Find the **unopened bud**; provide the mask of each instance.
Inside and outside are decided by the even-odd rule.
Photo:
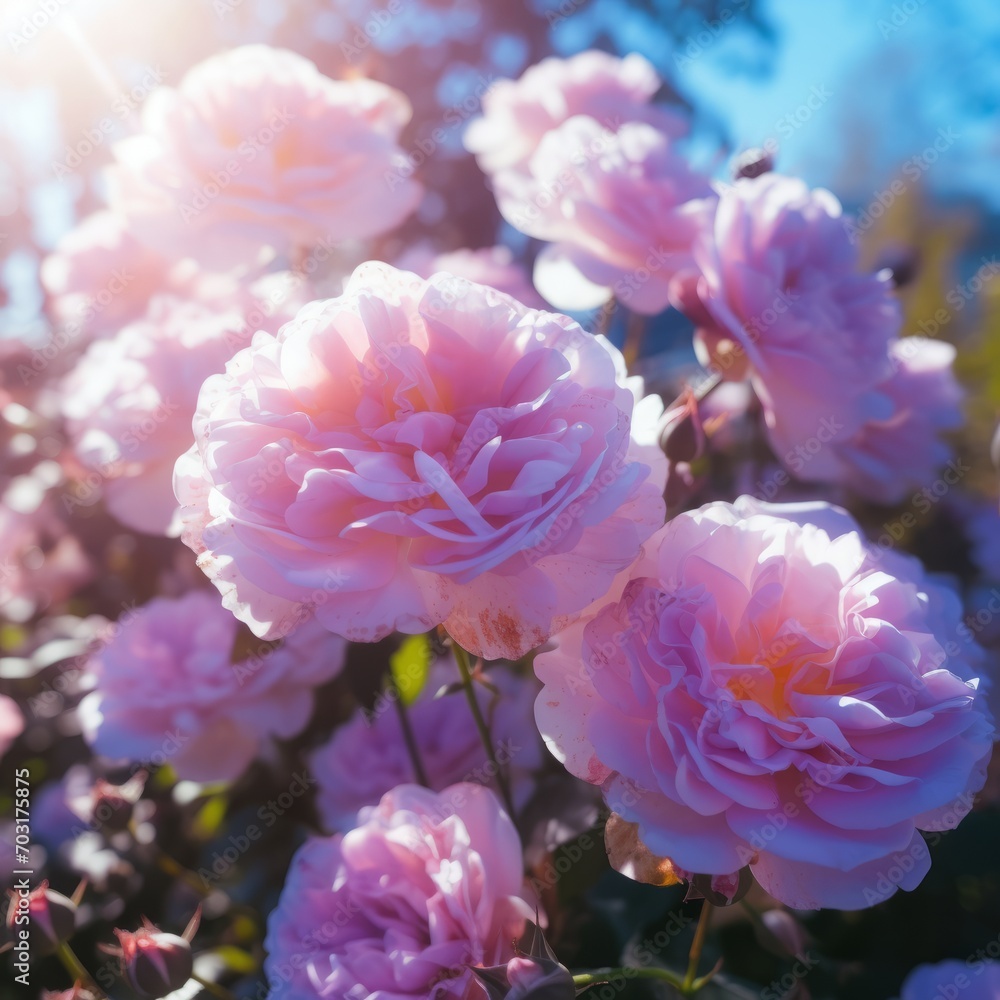
[[[190,943],[182,937],[161,931],[147,922],[136,933],[115,929],[121,948],[122,973],[134,990],[142,997],[156,1000],[180,988],[190,979],[193,968],[193,957]]]
[[[71,939],[75,929],[77,906],[71,899],[49,888],[47,881],[43,881],[28,894],[28,922],[31,929],[30,943],[33,952],[39,956],[54,953],[59,945]],[[7,916],[8,927],[13,928],[18,912],[25,912],[11,901]]]
[[[132,818],[135,804],[141,792],[141,784],[136,790],[131,784],[118,786],[99,778],[92,789],[92,818],[94,826],[109,834],[117,833],[127,829]]]

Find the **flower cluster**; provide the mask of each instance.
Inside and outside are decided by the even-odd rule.
[[[106,183],[81,172],[82,219],[48,247],[11,257],[0,278],[37,260],[38,328],[0,341],[0,754],[13,765],[17,817],[0,828],[15,873],[39,871],[40,886],[17,885],[6,916],[17,968],[53,951],[78,981],[67,996],[112,995],[108,964],[93,978],[72,947],[78,925],[131,919],[100,934],[134,992],[153,999],[202,985],[215,995],[396,1000],[570,1000],[583,988],[653,977],[692,997],[716,975],[700,968],[711,909],[754,894],[752,933],[783,966],[773,989],[835,967],[792,910],[902,908],[917,898],[942,834],[997,803],[989,648],[1000,642],[995,499],[964,462],[987,445],[967,437],[951,342],[912,335],[917,253],[879,269],[833,194],[774,170],[774,149],[741,151],[728,178],[708,171],[723,149],[659,94],[671,86],[643,56],[589,51],[544,60],[433,117],[430,113],[472,68],[467,47],[448,73],[398,89],[414,14],[394,1],[357,27],[337,4],[300,36],[276,14],[271,43],[206,47],[203,62],[171,61],[177,80],[128,99],[106,150]],[[967,980],[988,991],[998,955],[900,970],[888,989],[919,999]],[[638,945],[611,867],[648,889],[679,926]],[[267,7],[219,0],[215,12],[235,38]],[[520,65],[534,46],[506,33],[490,64]],[[609,963],[634,954],[644,967],[571,972],[598,954]],[[465,47],[469,4],[453,4],[449,25]],[[74,20],[64,33],[107,76]],[[189,905],[183,935],[154,925]],[[686,931],[692,899],[705,899],[697,931]],[[710,946],[742,975],[723,934]],[[961,896],[970,913],[989,893],[970,889]],[[29,293],[0,314],[20,317]]]

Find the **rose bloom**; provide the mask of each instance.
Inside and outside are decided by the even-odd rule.
[[[893,372],[888,349],[900,326],[900,311],[888,276],[859,273],[856,247],[852,244],[837,199],[825,189],[809,190],[801,180],[768,173],[738,181],[721,193],[714,221],[696,242],[695,253],[699,271],[679,275],[674,282],[672,301],[697,324],[696,346],[704,363],[725,379],[739,381],[749,378],[762,404],[769,437],[778,458],[804,480],[839,482],[844,472],[832,443],[849,441],[866,423],[892,421],[895,406],[880,386]]]
[[[621,58],[593,49],[566,59],[550,57],[531,67],[517,81],[501,80],[492,85],[482,99],[483,116],[471,122],[464,135],[465,148],[476,155],[479,166],[487,174],[524,167],[546,134],[573,116],[587,115],[613,131],[626,122],[647,122],[669,136],[681,136],[687,131],[687,122],[677,111],[649,103],[662,82],[653,66],[637,52]]]
[[[400,269],[413,272],[423,278],[428,278],[441,271],[493,288],[510,296],[530,308],[546,308],[545,304],[533,287],[524,267],[514,259],[512,251],[506,246],[493,246],[473,250],[464,248],[443,253],[436,253],[427,241],[409,248],[394,264]]]
[[[914,489],[937,487],[937,476],[942,467],[943,487],[949,489],[969,470],[952,456],[952,450],[940,437],[941,432],[959,429],[963,422],[961,404],[964,394],[952,370],[956,348],[944,342],[911,336],[892,342],[889,351],[894,370],[876,389],[891,402],[891,411],[886,418],[868,421],[851,439],[835,444],[835,453],[841,464],[840,480],[866,499],[885,504],[900,502]],[[935,493],[935,502],[943,494]]]
[[[236,779],[256,755],[266,737],[291,738],[305,726],[313,708],[313,689],[337,675],[344,662],[345,642],[308,622],[273,650],[265,644],[245,658],[231,663],[238,625],[212,592],[194,591],[180,598],[155,598],[111,629],[109,641],[91,658],[87,671],[93,675],[94,690],[79,707],[85,735],[95,751],[110,758],[163,763],[167,759],[180,778],[204,782]]]
[[[149,244],[221,268],[255,264],[263,247],[287,256],[307,249],[325,239],[339,242],[368,238],[393,228],[415,208],[423,191],[408,175],[412,170],[396,140],[412,112],[404,94],[364,77],[338,82],[321,75],[310,61],[292,52],[253,44],[215,55],[189,70],[177,89],[159,88],[149,98],[142,111],[143,132],[112,147],[117,162],[111,172],[111,201]],[[395,175],[398,183],[387,184],[388,173]]]
[[[136,530],[153,534],[177,533],[172,523],[178,506],[171,487],[174,463],[193,443],[192,420],[202,383],[209,376],[224,370],[226,362],[237,350],[249,344],[256,329],[275,330],[295,313],[302,302],[302,284],[281,285],[282,275],[272,275],[243,291],[234,282],[225,282],[213,300],[188,300],[165,295],[154,298],[145,317],[123,328],[114,338],[94,342],[63,383],[60,397],[72,448],[87,472],[77,495],[82,503],[99,494],[88,478],[96,475],[108,509],[120,522]]]
[[[966,960],[948,960],[933,964],[924,964],[917,967],[906,977],[901,990],[900,1000],[953,1000],[959,996],[964,1000],[996,1000],[1000,995],[1000,962],[984,960],[980,957]]]
[[[556,650],[538,655],[535,669],[545,686],[535,706],[539,730],[573,774],[600,785],[609,806],[638,829],[642,844],[686,873],[731,877],[746,864],[766,891],[791,907],[859,909],[919,884],[930,864],[928,849],[918,831],[952,829],[971,808],[973,794],[982,787],[995,733],[976,672],[982,651],[961,636],[961,604],[951,591],[930,581],[913,558],[871,548],[848,513],[824,503],[768,505],[744,496],[733,505],[718,502],[678,516],[649,541],[621,597],[559,635]]]
[[[636,405],[637,379],[627,382],[620,353],[564,316],[534,311],[491,289],[440,273],[426,282],[384,264],[369,263],[356,270],[341,297],[308,305],[275,336],[261,334],[203,387],[195,420],[196,444],[177,463],[174,483],[185,523],[183,539],[199,554],[199,564],[224,595],[225,605],[262,637],[276,637],[307,609],[327,628],[356,641],[375,641],[394,631],[418,634],[443,622],[454,639],[478,656],[517,659],[607,590],[612,579],[634,559],[643,540],[662,523],[665,461],[650,445],[662,405],[652,398]],[[656,471],[643,462],[655,452]]]
[[[669,304],[669,282],[677,272],[692,266],[692,242],[710,222],[715,196],[709,181],[692,170],[662,132],[644,123],[626,123],[613,132],[592,118],[577,115],[545,135],[524,172],[507,171],[494,178],[494,190],[501,213],[512,226],[529,235],[553,243],[537,257],[533,280],[541,295],[561,309],[583,310],[599,306],[613,294],[634,312],[656,314]]]
[[[394,786],[418,781],[404,739],[398,707],[387,701],[370,712],[361,709],[335,731],[331,740],[312,754],[309,765],[318,782],[316,805],[325,828],[334,832],[351,826],[361,806],[374,805]],[[429,786],[438,791],[461,780],[489,785],[495,774],[462,691],[436,697],[437,691],[459,678],[457,665],[450,659],[434,665],[420,695],[406,710]],[[531,708],[538,690],[534,678],[526,679],[500,666],[488,671],[488,682],[499,690],[495,695],[479,683],[474,687],[500,763],[508,775],[516,807],[523,806],[533,791],[532,775],[542,764],[542,746],[534,725]]]
[[[265,969],[273,1000],[308,1000],[323,996],[476,999],[482,990],[468,966],[489,967],[509,960],[534,910],[525,900],[520,842],[516,830],[492,793],[478,784],[455,784],[439,793],[414,785],[402,785],[387,793],[378,805],[361,810],[355,827],[342,835],[311,839],[296,853],[278,904],[268,919]]]
[[[53,316],[62,327],[86,338],[111,334],[144,314],[149,301],[155,294],[169,290],[180,291],[191,283],[192,276],[185,264],[175,264],[142,243],[129,230],[123,217],[111,211],[101,210],[88,216],[61,239],[55,251],[42,261],[40,279],[47,294]]]

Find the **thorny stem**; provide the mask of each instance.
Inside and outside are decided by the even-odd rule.
[[[498,762],[488,726],[483,716],[477,699],[471,672],[469,653],[452,639],[453,652],[462,678],[462,683],[481,741],[494,768],[497,784],[510,817],[513,821],[516,814],[509,786],[505,775]]]

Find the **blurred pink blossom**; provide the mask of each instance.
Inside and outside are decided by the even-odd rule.
[[[480,168],[489,175],[500,171],[524,168],[546,134],[573,116],[586,114],[614,132],[625,122],[646,122],[672,138],[686,133],[688,124],[678,111],[650,103],[662,83],[654,67],[637,52],[620,58],[598,50],[589,50],[565,59],[550,57],[529,68],[517,81],[501,80],[495,83],[482,99],[483,116],[473,121],[464,134],[465,147],[476,155]]]
[[[110,178],[112,207],[122,212],[141,239],[169,254],[190,256],[215,269],[255,265],[264,251],[292,258],[322,241],[364,240],[393,228],[415,208],[423,190],[409,177],[410,167],[396,139],[412,113],[406,96],[380,83],[359,77],[336,82],[322,75],[310,61],[290,51],[250,44],[212,56],[187,72],[177,89],[163,87],[151,94],[142,111],[143,133],[116,144]]]
[[[672,147],[667,137],[649,124],[627,122],[614,132],[590,117],[575,116],[545,135],[524,171],[505,171],[494,178],[494,190],[501,213],[517,230],[551,243],[536,260],[533,282],[543,296],[558,308],[579,310],[597,307],[613,295],[632,310],[644,314],[657,314],[669,305],[669,282],[679,270],[691,267],[694,240],[711,221],[715,196],[708,179],[696,173]]]
[[[236,282],[221,278],[212,298],[187,300],[165,295],[154,298],[144,318],[123,328],[115,337],[94,342],[62,384],[62,408],[75,454],[88,471],[74,497],[83,505],[103,494],[108,509],[125,525],[150,534],[177,533],[172,523],[177,505],[171,486],[174,463],[193,443],[192,421],[201,385],[207,377],[223,371],[230,357],[250,342],[257,328],[274,332],[301,306],[308,285],[276,273],[243,290]]]
[[[333,831],[349,828],[361,807],[375,804],[394,786],[417,781],[403,735],[399,713],[393,704],[384,703],[377,714],[360,709],[335,731],[331,740],[312,754],[309,764],[318,781],[317,808],[326,829]],[[459,671],[451,659],[434,665],[419,698],[406,711],[429,786],[438,791],[458,781],[474,781],[488,786],[496,776],[462,692],[436,696],[441,688],[456,681]],[[523,806],[533,791],[532,774],[542,765],[542,745],[534,725],[531,708],[538,689],[534,679],[525,679],[500,666],[489,671],[486,678],[497,690],[496,695],[477,683],[476,693],[489,727],[498,762],[508,774],[516,807]]]
[[[84,732],[95,751],[110,758],[157,764],[169,762],[180,778],[202,781],[237,779],[269,737],[291,738],[305,726],[313,709],[313,689],[337,675],[343,666],[345,642],[308,622],[273,649],[266,644],[234,663],[230,661],[237,635],[237,623],[213,592],[195,591],[177,599],[155,598],[110,629],[108,642],[89,660],[94,689],[79,706]]]

